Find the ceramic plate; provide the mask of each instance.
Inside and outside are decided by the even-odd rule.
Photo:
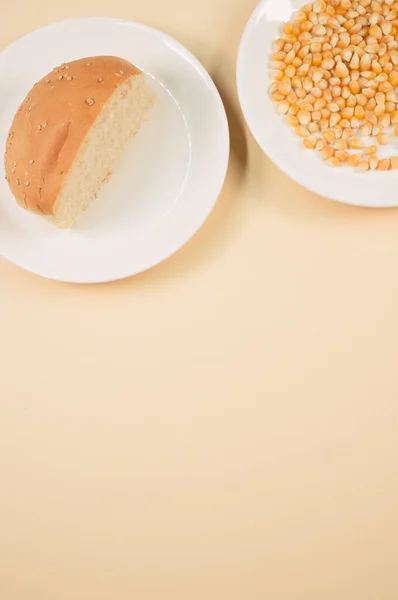
[[[64,231],[45,218],[31,214],[18,207],[5,182],[3,160],[1,160],[0,199],[0,254],[27,270],[46,277],[64,281],[86,283],[114,280],[142,272],[167,258],[187,242],[203,223],[215,204],[225,178],[229,154],[229,132],[224,108],[216,88],[207,72],[187,50],[165,34],[137,23],[101,18],[87,18],[56,23],[33,32],[15,42],[0,54],[0,148],[5,148],[6,138],[14,113],[33,84],[58,64],[92,55],[117,55],[132,62],[145,72],[158,97],[148,123],[144,125],[117,165],[110,180],[101,190],[97,199],[82,216],[74,228]]]
[[[360,174],[348,167],[336,168],[330,167],[323,162],[316,152],[303,149],[301,140],[295,136],[293,131],[276,112],[275,106],[268,94],[270,79],[269,65],[273,42],[279,35],[281,24],[289,20],[294,12],[308,2],[308,0],[262,0],[254,12],[245,30],[240,46],[237,70],[238,91],[242,108],[250,130],[263,150],[279,168],[301,185],[322,196],[345,203],[370,207],[387,207],[398,206],[398,171],[382,172],[367,172]],[[395,140],[395,147],[391,146],[384,148],[380,156],[398,155],[398,147]]]

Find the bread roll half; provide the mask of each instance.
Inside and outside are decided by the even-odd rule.
[[[15,115],[7,140],[5,159],[6,178],[10,188],[18,203],[24,208],[37,213],[52,216],[59,227],[70,227],[93,200],[102,184],[110,175],[116,161],[128,143],[138,131],[145,120],[155,97],[142,72],[126,60],[109,56],[99,56],[70,62],[56,68],[33,87]]]

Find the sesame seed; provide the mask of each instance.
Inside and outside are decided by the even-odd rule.
[[[85,64],[87,65],[85,66],[89,66],[87,67],[91,66],[91,62],[89,62]]]
[[[14,174],[15,172],[15,168],[12,168],[11,173]]]
[[[50,83],[50,79],[46,79],[46,82],[47,84]]]
[[[61,65],[61,70],[64,70],[65,69],[65,65]]]
[[[42,130],[42,125],[39,124],[38,127],[39,130]]]
[[[103,78],[101,77],[99,77],[98,80],[98,82],[103,82]]]
[[[28,109],[29,113],[32,109],[32,106],[29,106]]]
[[[69,76],[66,77],[67,80],[70,81],[74,78],[73,77],[69,75]]]
[[[63,78],[63,75],[61,75],[57,78],[60,80],[64,79]]]
[[[44,129],[47,125],[47,122],[45,121],[44,120],[43,127]]]
[[[90,106],[92,106],[95,102],[96,101],[92,98],[90,97],[86,99],[86,103]]]
[[[29,161],[29,164],[33,164],[34,162],[33,158],[32,160],[31,158]]]
[[[120,75],[124,75],[124,71],[122,70],[119,71]]]
[[[24,184],[26,187],[30,186],[30,182],[29,181],[25,181]]]
[[[65,69],[68,70],[70,68],[69,65],[65,65]]]
[[[26,197],[26,193],[23,193],[23,198],[25,201]]]
[[[119,77],[121,76],[120,73],[116,73],[116,76]]]
[[[19,186],[20,182],[19,183],[19,179],[16,179],[16,185]]]

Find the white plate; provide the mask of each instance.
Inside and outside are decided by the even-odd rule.
[[[330,167],[323,162],[315,151],[305,150],[293,131],[278,114],[268,92],[270,81],[269,65],[273,42],[279,35],[281,24],[289,20],[294,12],[308,2],[308,0],[262,0],[251,17],[243,35],[238,56],[237,75],[238,90],[242,109],[251,132],[263,150],[279,168],[301,185],[322,196],[345,203],[370,207],[387,207],[398,206],[398,171],[383,172],[367,172],[359,174],[349,167],[335,168]],[[398,155],[397,146],[384,148],[382,156]]]
[[[229,132],[224,108],[216,87],[207,72],[187,50],[165,34],[137,23],[101,18],[87,18],[56,23],[33,32],[15,42],[0,54],[0,148],[5,148],[5,141],[14,113],[33,84],[59,63],[94,55],[116,55],[131,61],[145,71],[158,96],[156,104],[150,115],[150,122],[145,124],[118,164],[112,178],[102,189],[97,199],[72,229],[63,232],[45,218],[28,213],[16,205],[5,180],[3,162],[0,157],[0,254],[27,270],[46,277],[64,281],[86,283],[114,280],[136,274],[164,260],[185,244],[203,223],[213,207],[224,183],[229,157]]]

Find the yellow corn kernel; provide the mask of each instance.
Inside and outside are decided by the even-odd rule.
[[[365,114],[365,120],[371,124],[374,125],[378,124],[377,123],[377,119],[376,115],[372,112],[368,111]]]
[[[357,168],[357,172],[364,172],[369,170],[369,162],[367,161],[360,161]]]
[[[337,150],[335,153],[335,157],[339,159],[341,162],[345,162],[347,161],[349,156],[350,156],[349,153],[343,150]]]
[[[296,116],[290,115],[289,114],[286,118],[286,122],[291,126],[295,128],[299,126],[299,122]]]
[[[389,159],[383,159],[379,161],[378,166],[378,170],[383,171],[385,171],[390,170],[391,166],[391,160]]]
[[[335,133],[331,130],[327,130],[323,133],[323,137],[325,141],[329,144],[332,144],[336,139]]]
[[[347,164],[352,167],[357,167],[361,161],[361,155],[359,154],[350,154],[347,160]]]
[[[340,139],[335,141],[334,146],[336,150],[346,150],[348,149],[348,145],[347,140],[343,139]]]
[[[341,160],[334,156],[335,157],[331,157],[328,159],[326,161],[327,164],[332,167],[340,167],[341,165]]]
[[[329,147],[325,147],[322,151],[321,149],[321,156],[323,160],[327,160],[334,156],[334,149]]]
[[[398,157],[394,156],[395,157],[391,157],[391,168],[394,170],[398,169]]]
[[[379,160],[377,156],[373,155],[369,157],[369,165],[371,170],[376,170],[378,166],[379,162]]]
[[[371,156],[377,153],[377,147],[374,145],[372,145],[364,148],[363,153],[366,156]]]
[[[295,128],[295,131],[296,135],[303,138],[309,136],[310,134],[309,130],[305,127],[301,125],[299,125],[299,126]]]
[[[388,135],[383,133],[379,133],[376,138],[378,143],[381,145],[387,145],[390,143],[390,139]]]
[[[304,137],[303,143],[304,147],[308,149],[315,149],[317,139],[315,136],[311,135],[305,138]]]

